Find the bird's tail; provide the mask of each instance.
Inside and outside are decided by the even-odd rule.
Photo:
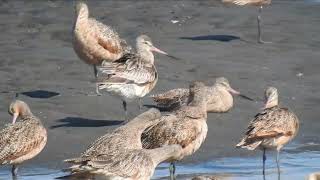
[[[262,141],[248,142],[247,142],[246,138],[242,139],[236,146],[238,148],[244,148],[250,150],[254,150],[260,145]]]
[[[87,161],[89,161],[85,158],[82,157],[78,158],[67,159],[63,161],[69,163],[73,164],[73,165],[69,167],[62,170],[64,172],[70,172],[70,174],[65,176],[58,177],[55,179],[89,179],[86,177],[92,177],[93,175],[93,173],[89,173],[94,171],[92,167],[87,165]]]
[[[114,73],[115,73],[115,67],[113,63],[108,61],[104,60],[101,65],[98,69],[99,73],[104,74],[110,75]]]

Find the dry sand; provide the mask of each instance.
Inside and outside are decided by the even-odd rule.
[[[309,4],[302,1],[276,1],[263,11],[263,38],[274,43],[262,45],[256,43],[256,17],[257,9],[253,7],[225,7],[217,1],[115,1],[92,1],[88,3],[92,16],[107,24],[114,26],[123,37],[133,44],[136,36],[142,33],[148,34],[159,48],[183,59],[178,61],[156,54],[156,63],[159,74],[159,81],[153,93],[177,87],[186,87],[191,80],[202,80],[206,82],[213,82],[215,77],[224,76],[229,79],[233,87],[254,98],[262,98],[264,89],[270,85],[277,87],[280,93],[281,104],[286,105],[296,112],[301,120],[301,128],[295,143],[318,142],[318,134],[320,127],[319,115],[320,93],[319,52],[320,42],[320,6],[316,4]],[[19,98],[29,103],[34,113],[42,119],[48,130],[48,144],[42,153],[29,163],[40,164],[57,168],[63,168],[62,160],[79,155],[95,139],[119,125],[124,117],[120,100],[108,95],[100,97],[86,95],[95,93],[92,68],[81,62],[74,52],[71,44],[74,13],[73,1],[4,1],[0,2],[0,78],[0,120],[1,126],[11,121],[7,111],[7,106],[14,97],[16,92],[32,92],[38,90],[55,92],[60,94],[49,98],[32,98],[21,94]],[[234,148],[249,121],[259,110],[261,103],[254,103],[235,97],[235,108],[224,114],[210,114],[208,118],[209,133],[205,142],[199,151],[181,162],[197,162],[219,157],[253,155],[258,154]],[[139,113],[136,103],[129,103],[129,109],[131,118]],[[145,97],[144,102],[149,105],[151,100]],[[170,20],[180,20],[174,25]]]

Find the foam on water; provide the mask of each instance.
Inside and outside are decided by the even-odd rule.
[[[197,164],[185,164],[178,163],[176,173],[179,175],[177,179],[189,179],[186,177],[191,177],[195,174],[199,174],[220,175],[228,177],[235,180],[252,180],[261,179],[262,169],[262,157],[229,157],[227,158],[222,158],[210,160],[210,161]],[[288,148],[280,154],[281,176],[281,180],[301,180],[306,178],[309,174],[320,170],[320,151],[315,151],[305,150],[301,151],[304,147],[297,147],[293,148]],[[50,180],[60,176],[67,175],[59,170],[48,169],[41,167],[23,166],[19,171],[19,176],[16,180]],[[277,171],[275,161],[275,153],[268,153],[267,156],[266,169],[267,179],[276,179],[277,175]],[[157,169],[154,175],[153,179],[160,179],[167,178],[169,173],[168,164],[161,164]],[[5,167],[0,170],[0,179],[11,179],[11,176],[9,167]]]

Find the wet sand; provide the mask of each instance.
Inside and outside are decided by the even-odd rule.
[[[315,2],[293,1],[275,1],[271,6],[264,9],[263,16],[263,38],[274,43],[261,45],[256,43],[256,17],[257,9],[253,7],[237,7],[225,6],[216,1],[187,1],[180,1],[92,1],[88,3],[92,16],[109,25],[113,25],[121,35],[133,45],[136,36],[142,33],[148,34],[159,48],[180,58],[180,62],[160,55],[156,55],[156,63],[159,74],[159,82],[152,93],[177,87],[186,87],[191,80],[202,80],[209,83],[219,76],[227,77],[234,88],[252,97],[261,99],[265,88],[270,85],[277,87],[279,91],[281,104],[290,107],[299,117],[301,121],[300,132],[294,142],[298,144],[320,143],[318,138],[320,126],[318,107],[320,103],[319,65],[320,27],[320,4]],[[0,60],[0,95],[1,99],[0,112],[0,125],[11,122],[7,110],[7,106],[17,93],[29,92],[28,96],[21,94],[19,98],[29,103],[35,115],[42,119],[48,130],[48,144],[39,156],[27,163],[30,165],[39,165],[57,169],[65,167],[61,160],[79,155],[93,140],[119,125],[124,117],[120,100],[108,95],[100,97],[87,95],[95,93],[92,68],[80,61],[73,50],[71,42],[72,38],[71,33],[74,15],[73,1],[0,1]],[[230,112],[223,114],[209,114],[208,119],[209,132],[206,140],[199,151],[192,156],[185,159],[180,163],[199,163],[216,158],[242,156],[260,156],[260,152],[250,152],[234,148],[248,123],[262,105],[262,103],[254,103],[235,97],[235,106]],[[130,103],[128,107],[131,118],[139,113],[136,103]],[[151,104],[150,99],[144,98],[145,104]],[[170,20],[180,20],[175,24]]]

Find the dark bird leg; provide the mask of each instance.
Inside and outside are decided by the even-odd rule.
[[[263,180],[265,180],[265,168],[266,154],[266,149],[263,149]]]
[[[259,8],[258,17],[257,15],[258,29],[258,43],[264,44],[265,43],[270,43],[272,42],[267,42],[262,40],[262,35],[261,26],[261,22],[262,20],[261,15],[263,8],[263,6],[260,6]]]
[[[280,167],[279,163],[280,159],[279,160],[280,150],[277,150],[276,162],[277,164],[278,176],[278,180],[280,180]]]
[[[170,180],[175,180],[176,179],[175,176],[175,164],[176,163],[172,162],[171,161],[169,169],[170,173]]]
[[[97,67],[96,65],[93,65],[93,67],[95,78],[99,77],[98,76],[98,72]]]
[[[13,177],[17,177],[18,173],[18,169],[17,165],[12,165],[12,169],[11,172]]]
[[[143,107],[142,102],[142,98],[139,98],[138,102],[139,100],[138,104],[139,102],[139,109],[141,113]]]
[[[102,95],[99,91],[99,84],[96,84],[96,92],[97,96],[101,96]]]
[[[128,116],[127,109],[127,105],[126,101],[122,101],[123,105],[123,108],[125,112],[125,122],[128,122]]]

